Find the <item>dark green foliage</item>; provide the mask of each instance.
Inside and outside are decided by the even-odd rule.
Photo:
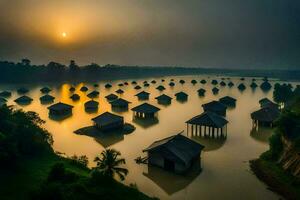
[[[272,135],[269,140],[270,148],[269,152],[270,154],[270,158],[273,160],[277,160],[281,154],[283,150],[283,144],[281,139],[281,135],[278,133],[276,133]]]
[[[76,166],[86,168],[88,164],[88,157],[84,155],[83,156],[79,156],[73,155],[75,156],[70,157],[71,164],[76,165]]]
[[[286,110],[284,111],[283,111],[279,118],[276,122],[276,125],[280,133],[281,133],[287,138],[293,140],[299,138],[300,134],[300,113],[290,110]]]
[[[288,84],[283,84],[281,85],[277,83],[274,87],[273,96],[274,101],[278,103],[285,103],[290,100],[293,96],[292,85]]]

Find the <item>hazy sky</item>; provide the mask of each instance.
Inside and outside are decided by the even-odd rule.
[[[18,60],[24,57],[30,58],[36,64],[46,63],[51,60],[66,63],[71,59],[75,59],[78,63],[83,64],[94,62],[101,64],[111,63],[129,65],[159,65],[213,67],[256,68],[300,68],[300,0],[294,0],[47,0],[0,0],[0,59],[11,60]],[[66,37],[61,36],[65,33]]]

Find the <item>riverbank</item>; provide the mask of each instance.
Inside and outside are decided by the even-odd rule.
[[[285,171],[278,165],[274,162],[266,159],[262,156],[258,159],[252,160],[250,161],[250,165],[251,169],[258,178],[262,181],[268,185],[269,189],[279,194],[285,198],[286,199],[293,200],[300,199],[300,182],[299,178],[294,177]]]

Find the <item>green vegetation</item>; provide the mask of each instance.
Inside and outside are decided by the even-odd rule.
[[[292,171],[299,170],[300,166],[296,159],[299,159],[300,147],[300,96],[298,92],[298,86],[294,91],[290,91],[291,88],[287,85],[276,85],[274,93],[274,98],[278,102],[284,103],[285,107],[275,125],[276,127],[275,132],[269,139],[270,149],[261,155],[259,159],[250,161],[251,168],[258,177],[269,185],[271,189],[279,193],[288,199],[300,199],[300,176],[292,175]],[[293,170],[289,169],[283,168],[284,162],[279,161],[283,158],[283,160],[293,164]],[[286,147],[284,141],[286,141],[292,146]],[[287,100],[284,95],[291,97]],[[285,91],[285,95],[280,93]],[[276,98],[275,95],[279,95]]]
[[[12,109],[12,107],[2,106],[0,110],[0,195],[2,200],[11,199],[29,199],[58,200],[73,199],[77,200],[84,199],[151,199],[135,188],[126,186],[116,181],[111,177],[99,172],[98,170],[91,170],[87,168],[88,161],[85,156],[74,156],[70,158],[64,158],[55,154],[51,146],[53,140],[50,134],[40,126],[43,122],[36,113],[32,112],[25,113],[19,110]],[[119,164],[124,163],[119,160]]]

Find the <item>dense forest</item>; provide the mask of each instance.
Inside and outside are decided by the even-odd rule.
[[[121,166],[126,162],[117,150],[106,150],[94,159],[98,165],[92,169],[87,168],[88,161],[85,156],[75,156],[68,158],[57,155],[52,148],[52,139],[51,134],[39,126],[45,122],[34,112],[24,112],[20,110],[15,110],[11,107],[5,105],[0,107],[0,195],[2,200],[9,199],[63,200],[68,199],[78,200],[91,199],[151,199],[139,191],[134,184],[130,187],[116,181],[114,178],[119,178],[123,181],[129,171]]]
[[[107,80],[126,78],[134,78],[155,76],[176,75],[207,74],[211,74],[237,76],[251,76],[270,77],[284,79],[289,79],[300,80],[300,70],[249,70],[206,68],[202,68],[159,66],[154,67],[146,66],[123,66],[111,64],[107,64],[101,66],[95,63],[83,66],[78,66],[74,60],[70,61],[69,66],[52,61],[45,65],[33,65],[29,59],[22,59],[20,62],[0,61],[0,82],[34,82],[69,81],[77,80],[84,81]]]
[[[292,86],[288,84],[276,84],[274,88],[273,97],[276,102],[284,106],[280,116],[276,122],[275,130],[269,141],[270,149],[261,155],[259,159],[251,161],[251,167],[257,176],[264,181],[274,190],[288,199],[300,199],[300,89],[298,86],[293,90]]]

